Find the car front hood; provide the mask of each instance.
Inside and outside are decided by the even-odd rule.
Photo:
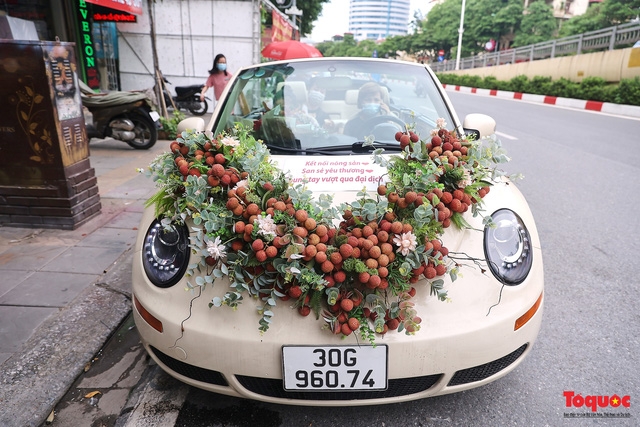
[[[484,326],[477,321],[491,322],[504,316],[511,317],[521,315],[539,296],[543,290],[542,261],[540,244],[532,215],[524,199],[513,183],[504,181],[493,186],[489,195],[483,199],[485,216],[503,208],[508,208],[518,213],[531,232],[534,261],[531,275],[520,286],[505,286],[495,279],[484,263],[482,216],[473,217],[468,211],[464,216],[471,227],[460,231],[451,225],[442,236],[443,243],[449,250],[449,257],[455,257],[460,267],[457,279],[453,281],[447,275],[444,279],[450,301],[442,302],[431,295],[428,281],[424,279],[416,283],[417,295],[412,299],[423,321],[422,327],[431,339],[438,336],[450,336],[455,329],[464,334]],[[304,342],[313,341],[318,333],[326,335],[326,340],[340,342],[339,337],[332,337],[329,331],[320,331],[324,323],[313,315],[303,319],[292,307],[292,301],[277,301],[273,323],[263,337],[258,330],[260,316],[256,308],[262,301],[246,297],[236,311],[226,306],[207,308],[214,297],[221,297],[230,290],[228,278],[223,277],[201,290],[196,286],[196,292],[186,292],[187,282],[195,283],[194,277],[184,278],[172,288],[161,289],[151,285],[145,277],[146,287],[134,282],[134,294],[140,289],[140,297],[153,302],[147,309],[161,317],[170,310],[172,319],[179,319],[186,336],[192,328],[206,334],[207,328],[225,324],[224,329],[215,334],[229,335],[228,339],[243,339],[260,341],[281,340],[283,331],[292,328],[301,333],[295,341]],[[355,200],[356,190],[345,191],[342,187],[334,184],[335,204]],[[414,339],[418,337],[406,337],[404,333],[390,332],[384,339]],[[153,217],[153,209],[147,209],[143,223],[150,222]],[[165,331],[178,339],[182,331]],[[143,242],[139,239],[135,250],[140,251]],[[135,275],[144,276],[143,270],[139,270]],[[422,329],[416,335],[423,335]]]

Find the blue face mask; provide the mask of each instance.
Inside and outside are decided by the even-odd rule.
[[[367,104],[363,104],[362,110],[362,114],[369,117],[377,115],[380,111],[381,107],[379,103],[365,103]]]
[[[219,71],[225,71],[227,67],[226,64],[227,63],[218,63],[216,66]]]

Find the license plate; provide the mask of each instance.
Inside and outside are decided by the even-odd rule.
[[[375,346],[327,346],[323,347],[309,346],[282,346],[283,364],[283,381],[285,390],[342,391],[383,390],[387,389],[387,345],[379,345]]]
[[[149,114],[153,121],[155,122],[159,120],[160,116],[156,111],[150,111]]]

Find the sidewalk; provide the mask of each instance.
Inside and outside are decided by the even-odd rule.
[[[156,191],[153,181],[135,169],[145,167],[160,153],[168,150],[168,141],[159,141],[149,150],[135,150],[116,140],[94,140],[90,145],[90,162],[96,173],[102,206],[101,214],[74,230],[64,230],[0,227],[0,365],[0,426],[40,426],[60,399],[131,311],[131,254],[145,201]]]

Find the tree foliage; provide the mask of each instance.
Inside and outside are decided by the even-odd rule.
[[[514,41],[514,46],[523,46],[537,43],[549,40],[554,37],[556,30],[556,25],[552,7],[548,5],[543,1],[535,1],[529,5],[522,19],[519,30],[516,35]]]
[[[466,0],[466,5],[461,57],[477,54],[485,50],[486,43],[492,39],[497,40],[499,50],[536,43],[548,40],[605,28],[627,22],[640,14],[640,0],[609,0],[590,6],[584,14],[570,19],[562,23],[560,31],[552,8],[543,0],[531,0],[525,11],[522,0]],[[362,47],[354,40],[352,35],[339,42],[326,42],[318,45],[319,50],[326,56],[371,56],[373,49],[377,50],[379,57],[396,57],[399,52],[404,52],[426,62],[434,60],[439,50],[443,50],[446,58],[451,59],[456,57],[462,0],[445,0],[441,3],[436,4],[422,20],[415,14],[409,28],[413,31],[405,36],[396,36],[390,37],[375,46],[369,41],[360,42]],[[337,46],[346,42],[345,46]]]
[[[607,26],[605,17],[600,11],[602,4],[598,3],[588,8],[584,15],[574,17],[562,23],[559,32],[559,37],[566,37],[600,29]]]
[[[301,35],[310,34],[313,29],[313,25],[322,11],[323,4],[329,2],[329,0],[298,0],[296,3],[296,7],[304,13],[297,22],[299,27]],[[283,0],[284,5],[279,5],[276,0],[271,2],[282,12],[285,13],[285,11],[291,7],[291,0]],[[271,17],[271,13],[263,13],[263,25],[268,26],[272,25]],[[268,12],[265,7],[262,10]]]
[[[434,51],[443,50],[450,53],[452,47],[457,46],[458,32],[461,14],[462,0],[445,0],[444,2],[433,7],[427,16],[427,18],[423,23],[422,32],[423,36],[418,38],[412,45],[413,49],[423,46],[428,50]]]
[[[608,1],[591,5],[583,15],[573,17],[562,23],[558,36],[563,37],[580,34],[613,26],[628,22],[636,17],[640,14],[640,0],[606,0]]]

